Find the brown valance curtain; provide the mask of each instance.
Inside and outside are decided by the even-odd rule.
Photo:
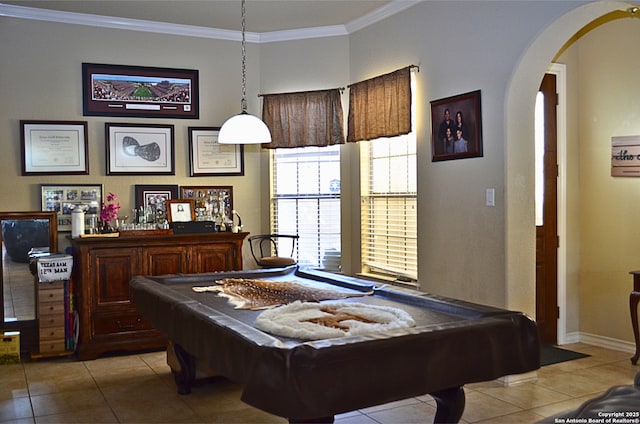
[[[409,133],[411,129],[411,81],[410,72],[413,65],[387,74],[353,84],[349,86],[350,94],[347,141],[354,142],[365,140],[370,140],[381,137],[391,137]]]
[[[273,142],[262,145],[266,148],[289,148],[311,146],[326,146],[344,143],[344,120],[340,93],[340,89],[277,94],[264,95],[262,118],[271,132]]]

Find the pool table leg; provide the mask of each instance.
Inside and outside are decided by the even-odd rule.
[[[455,423],[459,422],[463,413],[465,405],[465,395],[462,387],[456,387],[429,394],[436,400],[437,408],[434,423]]]
[[[180,365],[180,371],[174,372],[174,379],[177,386],[179,394],[187,394],[191,393],[191,388],[195,380],[195,358],[187,352],[178,344],[173,343],[173,346],[176,357]]]

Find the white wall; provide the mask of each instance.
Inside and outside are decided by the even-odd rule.
[[[506,306],[505,251],[505,225],[504,104],[510,76],[520,57],[540,30],[570,7],[566,3],[504,2],[424,2],[351,36],[351,76],[354,81],[392,70],[412,63],[421,66],[418,76],[419,104],[418,118],[419,244],[419,279],[423,290],[493,305]],[[431,162],[430,134],[431,130],[430,101],[465,93],[481,89],[484,157],[442,162]],[[485,188],[496,188],[496,207],[486,207],[485,203]]]
[[[80,183],[103,184],[104,192],[113,192],[118,195],[124,216],[134,205],[134,184],[234,185],[234,206],[242,216],[246,231],[260,233],[261,207],[258,182],[262,173],[259,147],[249,145],[245,150],[245,177],[189,177],[188,126],[220,126],[226,118],[240,112],[241,84],[240,43],[142,32],[110,29],[0,17],[0,90],[2,97],[0,104],[0,211],[40,210],[40,183]],[[83,62],[195,69],[199,70],[200,94],[200,120],[92,117],[83,117],[81,67]],[[89,137],[90,175],[72,176],[21,176],[20,135],[19,122],[23,120],[71,120],[88,121]],[[121,122],[175,124],[175,176],[106,176],[104,122]],[[256,95],[260,87],[259,45],[247,44],[247,77],[249,97],[249,112],[260,114],[260,103]],[[252,264],[245,251],[245,264]]]
[[[580,38],[575,47],[578,51],[579,151],[580,231],[580,286],[579,295],[581,315],[580,330],[585,333],[630,340],[630,323],[627,302],[633,284],[629,271],[640,270],[640,225],[636,224],[640,216],[640,179],[632,177],[611,177],[611,136],[640,136],[640,87],[637,83],[637,71],[640,66],[640,56],[632,52],[637,51],[637,41],[640,37],[640,19],[628,17],[603,24]]]

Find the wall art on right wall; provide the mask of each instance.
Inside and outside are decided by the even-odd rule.
[[[432,161],[442,161],[483,156],[481,105],[481,91],[477,90],[472,92],[437,100],[431,102],[432,136]]]

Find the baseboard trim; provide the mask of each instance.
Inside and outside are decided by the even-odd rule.
[[[632,353],[636,352],[635,351],[635,343],[625,341],[604,336],[597,335],[583,332],[579,332],[578,341],[583,343],[620,351]]]
[[[573,332],[565,335],[565,341],[562,345],[574,343],[582,343],[619,351],[633,353],[635,352],[635,343],[625,341],[608,337],[582,332]],[[515,384],[535,380],[537,377],[537,371],[534,371],[515,375],[508,375],[494,380],[505,387]]]

